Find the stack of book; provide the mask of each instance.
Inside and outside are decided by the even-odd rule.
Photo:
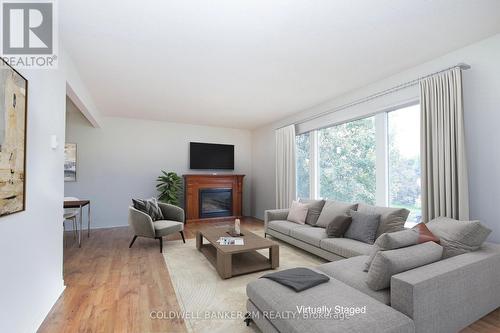
[[[243,238],[233,237],[220,237],[218,241],[217,242],[221,245],[244,245],[244,240]]]

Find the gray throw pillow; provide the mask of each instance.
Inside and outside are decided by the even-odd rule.
[[[333,238],[336,237],[338,238],[343,236],[346,231],[349,227],[352,221],[352,217],[347,215],[337,215],[333,220],[326,228],[326,233],[329,238]]]
[[[349,214],[350,210],[357,210],[357,204],[344,203],[339,201],[327,200],[324,204],[323,208],[316,223],[316,226],[325,228],[338,216],[344,216]]]
[[[407,219],[410,212],[409,210],[402,208],[395,208],[376,206],[368,205],[361,203],[358,206],[357,211],[367,214],[380,214],[380,223],[375,237],[379,237],[381,234],[390,232],[399,231],[404,229],[404,225]]]
[[[385,233],[376,239],[373,250],[365,264],[365,268],[364,271],[368,271],[373,260],[378,252],[381,251],[391,250],[405,247],[417,244],[418,239],[419,235],[415,230],[411,229],[404,230],[390,233]]]
[[[305,222],[310,225],[314,226],[317,222],[318,218],[319,217],[325,203],[325,201],[323,200],[316,200],[300,199],[300,202],[306,204],[307,208],[308,206],[308,211]]]
[[[441,259],[443,251],[443,247],[434,242],[427,242],[420,244],[388,251],[379,251],[376,255],[369,269],[366,282],[369,287],[376,291],[390,287],[391,277],[396,274],[435,262]]]
[[[491,232],[491,230],[487,228],[478,221],[461,221],[444,217],[439,217],[430,221],[426,224],[427,228],[435,235],[440,238],[442,247],[444,247],[443,258],[448,258],[465,253],[474,251],[480,248],[483,243]]]
[[[382,249],[387,250],[396,249],[408,246],[417,244],[419,237],[419,235],[417,231],[413,229],[406,229],[400,231],[389,233],[385,233],[378,237],[375,243],[377,245]]]
[[[140,199],[132,199],[133,207],[138,210],[143,212],[150,216],[153,221],[161,220],[165,219],[160,208],[158,205],[157,200],[156,198],[152,198],[144,200]]]
[[[347,230],[344,235],[344,237],[360,241],[365,243],[372,244],[375,242],[376,232],[380,222],[380,215],[366,214],[351,210],[350,214],[352,218],[352,222]]]
[[[400,231],[389,233],[385,233],[376,239],[373,250],[366,263],[364,271],[368,271],[373,260],[378,251],[383,251],[396,249],[431,241],[433,241],[439,244],[440,240],[437,236],[431,233],[424,223],[419,223],[411,229],[407,229]]]

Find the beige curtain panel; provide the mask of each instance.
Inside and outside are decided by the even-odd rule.
[[[420,82],[421,106],[421,145],[422,201],[422,219],[424,223],[438,216],[443,216],[461,220],[468,220],[469,214],[468,181],[465,140],[462,89],[462,74],[460,68],[456,68],[425,79]]]
[[[276,140],[276,208],[289,208],[296,195],[296,184],[295,137],[295,124],[276,130],[275,134]]]

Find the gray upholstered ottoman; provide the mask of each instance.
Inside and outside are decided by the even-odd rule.
[[[364,332],[375,333],[379,332],[400,333],[414,333],[415,329],[413,321],[405,315],[365,294],[331,277],[329,282],[298,293],[282,285],[267,279],[259,279],[247,285],[247,293],[249,300],[247,306],[248,311],[253,314],[254,322],[263,332],[312,333],[343,332]]]

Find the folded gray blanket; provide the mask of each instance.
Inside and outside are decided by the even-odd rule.
[[[311,288],[315,286],[329,281],[330,278],[328,276],[321,274],[309,269],[300,267],[298,268],[289,269],[277,272],[264,275],[260,278],[265,278],[270,279],[274,281],[290,288],[298,292]]]

